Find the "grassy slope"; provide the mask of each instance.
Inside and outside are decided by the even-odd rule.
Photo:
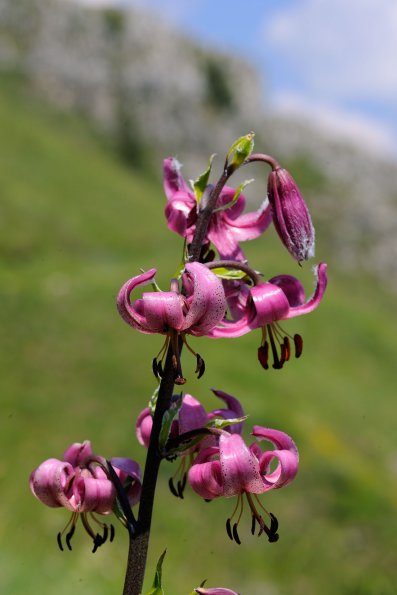
[[[130,455],[143,461],[143,454],[134,441],[134,419],[154,388],[149,362],[162,343],[158,337],[138,336],[119,320],[113,304],[118,287],[141,267],[157,266],[163,286],[175,269],[180,257],[180,240],[167,232],[162,216],[163,200],[161,181],[124,169],[79,120],[51,113],[18,90],[5,88],[0,97],[1,327],[5,330],[1,363],[2,444],[0,525],[2,529],[0,591],[9,595],[25,593],[68,595],[72,592],[88,595],[120,593],[127,536],[118,528],[116,541],[91,556],[89,543],[81,529],[75,537],[73,553],[57,551],[54,538],[68,518],[64,511],[51,511],[32,499],[26,483],[31,469],[48,456],[60,456],[67,444],[90,437],[96,450],[107,455]],[[150,565],[167,545],[168,551],[164,574],[168,595],[181,595],[207,577],[210,585],[225,584],[247,595],[327,595],[342,594],[392,595],[397,577],[394,555],[396,522],[397,454],[395,439],[395,357],[396,349],[394,300],[369,280],[342,278],[334,268],[326,301],[313,316],[288,322],[286,327],[305,336],[305,354],[299,362],[292,362],[281,372],[264,372],[255,361],[259,332],[231,342],[203,340],[200,350],[207,360],[207,372],[198,384],[193,378],[193,362],[185,357],[185,373],[190,377],[187,389],[214,408],[209,387],[222,388],[243,399],[252,422],[281,428],[293,434],[300,447],[301,471],[294,485],[264,498],[265,505],[280,518],[280,541],[273,545],[249,536],[249,520],[245,517],[240,532],[244,544],[239,547],[228,541],[223,524],[233,508],[233,501],[202,503],[188,489],[184,502],[177,502],[166,489],[166,479],[176,468],[165,465],[158,494]],[[269,277],[279,272],[302,273],[310,288],[310,272],[297,270],[270,234],[247,248],[253,265],[263,270],[267,261]]]

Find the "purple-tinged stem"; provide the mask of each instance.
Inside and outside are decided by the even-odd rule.
[[[138,518],[135,532],[129,532],[129,549],[123,595],[141,595],[144,580],[152,517],[154,499],[159,469],[162,458],[159,448],[159,437],[163,416],[170,406],[177,373],[172,363],[173,350],[171,345],[168,350],[162,379],[160,385],[146,460],[143,479]],[[232,172],[225,168],[216,186],[209,190],[208,196],[204,196],[202,201],[203,207],[198,214],[195,233],[189,249],[189,262],[199,261],[202,246],[206,237],[208,226],[220,194],[227,180]],[[179,351],[181,352],[183,342],[179,341]]]
[[[281,166],[276,159],[275,159],[271,156],[265,154],[257,153],[253,153],[245,160],[244,165],[248,165],[249,163],[256,162],[264,162],[270,166],[271,166],[272,170],[276,170],[281,168]]]

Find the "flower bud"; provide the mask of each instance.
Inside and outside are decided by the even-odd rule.
[[[268,183],[268,197],[271,208],[273,221],[278,234],[281,240],[293,258],[299,262],[306,260],[314,256],[315,233],[309,212],[297,185],[295,181],[286,169],[276,168],[269,174]]]

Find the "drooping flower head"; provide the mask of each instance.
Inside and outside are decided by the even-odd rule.
[[[219,408],[207,413],[202,404],[190,394],[183,395],[182,404],[177,417],[172,423],[170,437],[174,438],[190,431],[205,427],[209,421],[215,418],[232,419],[243,418],[244,411],[238,399],[222,391],[212,389],[212,392],[226,404],[226,408]],[[186,482],[188,470],[193,463],[197,453],[201,448],[217,444],[217,438],[214,434],[206,437],[194,446],[181,453],[181,461],[174,475],[170,478],[169,485],[170,491],[177,497],[182,498]],[[136,424],[136,435],[139,443],[148,448],[153,424],[153,419],[148,406],[139,414]],[[243,428],[243,421],[226,427],[230,433],[241,433]]]
[[[176,279],[171,280],[171,290],[167,292],[155,291],[143,293],[142,298],[130,301],[132,291],[139,286],[152,282],[157,271],[153,269],[132,278],[125,283],[118,294],[117,303],[118,310],[122,318],[135,329],[143,333],[157,333],[166,335],[167,339],[158,357],[166,353],[170,340],[173,349],[174,357],[173,361],[176,373],[176,384],[184,384],[179,355],[178,336],[186,343],[185,334],[197,336],[207,335],[223,318],[226,307],[224,291],[221,281],[209,270],[204,265],[196,262],[186,264],[185,272],[182,276],[182,292]],[[197,371],[200,378],[204,370],[204,362],[199,355],[195,353],[197,360]],[[155,357],[153,370],[161,376],[162,368]]]
[[[194,491],[208,501],[221,496],[228,497],[237,496],[237,503],[231,517],[227,519],[226,527],[229,537],[239,544],[240,540],[237,528],[243,511],[244,495],[248,503],[252,517],[251,531],[253,535],[257,526],[259,526],[259,535],[265,532],[270,542],[278,539],[277,531],[278,525],[276,517],[265,509],[257,496],[272,489],[276,489],[286,486],[295,478],[298,468],[299,457],[296,445],[288,435],[281,431],[254,425],[252,435],[259,440],[265,440],[270,442],[275,446],[274,450],[262,451],[257,442],[248,447],[239,434],[229,434],[225,432],[221,435],[218,446],[208,448],[200,451],[188,475],[188,479]],[[272,471],[270,466],[274,458],[278,461],[277,467]],[[263,518],[263,513],[269,517],[271,526],[267,526]],[[232,524],[234,517],[238,514],[237,521]]]
[[[214,213],[209,224],[206,238],[214,244],[221,258],[225,259],[244,260],[245,256],[239,246],[239,242],[255,239],[263,233],[271,222],[271,216],[269,204],[266,199],[257,212],[243,213],[246,202],[245,196],[241,193],[233,205],[225,209],[226,205],[231,204],[235,195],[235,189],[228,187],[224,187],[219,197],[217,206],[219,210]],[[194,236],[197,217],[197,202],[194,194],[180,173],[181,165],[175,158],[169,158],[164,161],[164,189],[167,199],[165,210],[168,226],[171,230],[185,238],[189,244]]]
[[[280,167],[276,167],[270,173],[268,179],[268,197],[271,208],[272,219],[278,234],[281,240],[293,258],[299,262],[306,260],[314,256],[315,246],[315,232],[308,209],[295,181],[288,171]]]
[[[115,502],[116,492],[113,484],[108,477],[106,459],[93,454],[90,441],[86,441],[82,443],[74,443],[65,451],[62,460],[52,458],[45,461],[31,473],[29,482],[31,490],[34,496],[49,507],[63,507],[72,512],[71,517],[65,527],[57,536],[58,546],[63,550],[62,536],[66,533],[65,540],[68,549],[72,549],[70,541],[75,531],[76,524],[79,518],[87,532],[93,540],[93,552],[106,541],[109,536],[112,542],[114,535],[114,527],[101,521],[97,515],[109,515],[112,511]],[[109,459],[121,483],[128,483],[127,496],[131,506],[139,501],[141,488],[140,467],[135,461],[125,458]]]
[[[268,369],[269,349],[271,349],[273,360],[273,368],[281,369],[285,362],[289,360],[291,353],[290,338],[294,342],[296,358],[301,356],[303,345],[303,341],[300,335],[296,334],[292,337],[281,328],[278,322],[312,312],[320,304],[327,285],[326,264],[321,262],[316,269],[317,284],[313,295],[305,303],[305,294],[303,286],[298,279],[290,275],[281,275],[274,277],[267,282],[258,284],[253,287],[241,286],[237,297],[233,293],[232,298],[234,319],[231,320],[225,317],[211,332],[210,336],[216,338],[239,337],[257,328],[262,328],[262,341],[258,351],[258,358],[263,368]]]

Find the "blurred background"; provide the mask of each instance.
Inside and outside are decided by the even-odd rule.
[[[105,456],[131,456],[143,463],[145,454],[135,441],[134,421],[155,388],[150,362],[162,344],[159,337],[138,335],[120,320],[113,305],[119,286],[141,268],[158,267],[158,281],[164,288],[181,260],[182,240],[167,230],[163,215],[162,158],[175,154],[184,165],[185,179],[194,178],[205,168],[210,154],[216,152],[215,175],[221,170],[226,149],[238,137],[254,129],[257,151],[273,154],[298,179],[317,229],[317,261],[328,261],[330,282],[325,301],[313,315],[286,322],[286,331],[303,335],[305,346],[301,361],[291,361],[282,371],[262,370],[256,360],[260,332],[231,341],[199,340],[208,371],[198,383],[194,378],[194,362],[185,357],[186,389],[212,409],[217,406],[209,388],[223,389],[241,399],[249,415],[246,436],[253,424],[269,425],[291,433],[300,448],[300,473],[292,486],[263,498],[263,504],[280,519],[280,541],[274,544],[250,536],[248,518],[241,520],[241,547],[228,540],[224,527],[234,501],[202,502],[187,488],[184,501],[174,499],[166,484],[176,465],[164,463],[158,489],[149,564],[149,586],[157,558],[167,546],[163,581],[168,595],[183,595],[208,577],[208,586],[223,585],[247,595],[391,595],[396,593],[397,473],[396,414],[397,168],[397,72],[393,60],[397,47],[397,7],[392,0],[354,0],[348,4],[338,0],[248,0],[243,3],[166,0],[128,1],[0,0],[0,133],[1,417],[0,591],[5,594],[121,594],[128,539],[120,526],[115,541],[91,555],[91,543],[80,527],[73,540],[73,552],[59,552],[55,537],[69,519],[67,511],[47,509],[30,495],[27,482],[31,470],[48,457],[59,457],[71,442],[92,439],[94,451]],[[313,285],[310,263],[298,269],[270,228],[265,237],[244,246],[251,264],[268,278],[283,272],[301,277],[310,295]],[[256,181],[246,190],[252,209],[266,196],[266,169],[254,167],[243,175]]]

